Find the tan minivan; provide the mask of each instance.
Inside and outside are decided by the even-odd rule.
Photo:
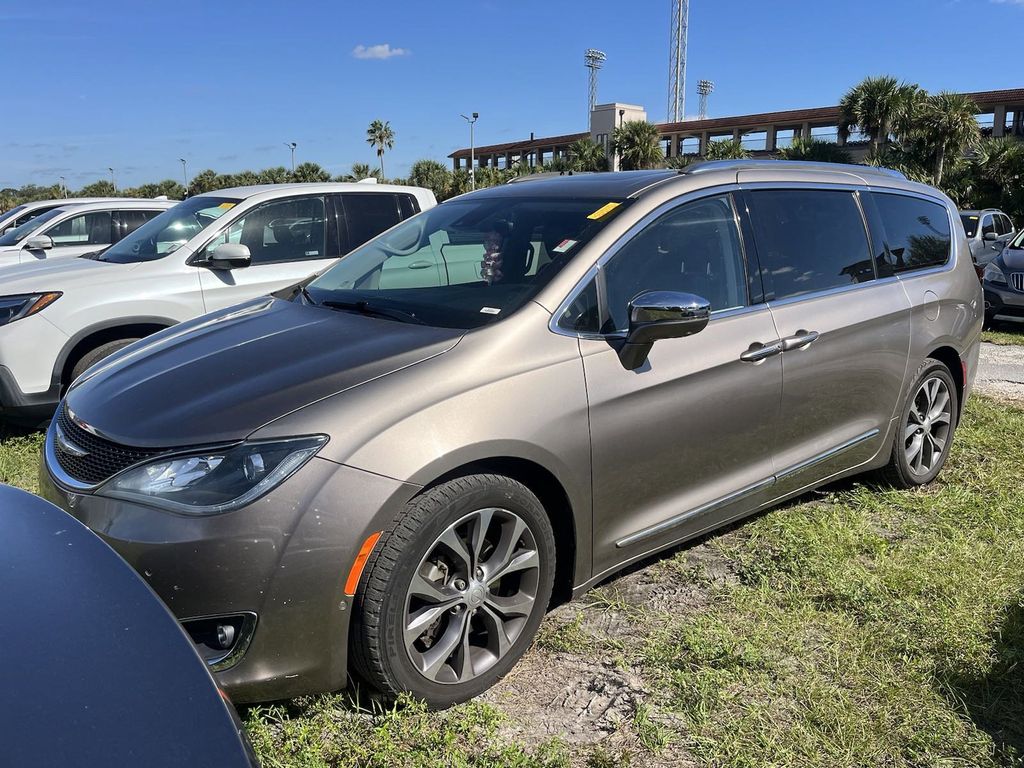
[[[957,210],[943,194],[892,172],[866,167],[767,161],[721,161],[670,170],[541,178],[464,195],[398,224],[301,286],[193,320],[132,345],[91,369],[72,386],[48,432],[40,484],[45,495],[87,524],[137,568],[174,611],[235,701],[267,700],[343,687],[351,673],[390,696],[406,690],[438,707],[473,697],[508,672],[529,645],[549,604],[580,593],[631,562],[840,477],[875,469],[898,487],[928,483],[942,468],[977,367],[984,302]]]

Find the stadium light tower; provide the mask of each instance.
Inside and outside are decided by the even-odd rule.
[[[588,114],[587,119],[589,125],[590,117],[595,107],[597,95],[597,73],[602,67],[607,58],[605,53],[593,48],[585,50],[585,65],[589,70]]]
[[[703,120],[707,118],[708,114],[708,98],[714,89],[714,83],[706,79],[701,79],[698,83],[697,91],[699,95],[699,110],[698,119]]]
[[[686,60],[689,0],[672,0],[669,75],[668,120],[672,122],[678,122],[685,119]]]

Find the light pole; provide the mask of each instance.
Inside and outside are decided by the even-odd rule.
[[[67,199],[68,196],[66,182],[66,178],[63,176],[59,176],[61,184],[62,193],[64,198]]]
[[[182,164],[183,172],[183,180],[185,191],[186,198],[188,195],[188,188],[189,186],[187,170],[187,162],[185,158],[179,158],[179,162]]]
[[[109,166],[108,170],[110,174],[113,191],[116,194],[117,191],[114,168],[110,167]]]
[[[295,150],[298,145],[294,142],[284,142],[285,146],[289,148],[291,152],[291,170],[294,175],[295,169]]]
[[[475,157],[474,134],[474,125],[479,117],[479,112],[473,112],[471,118],[463,114],[460,116],[469,123],[470,133],[470,148],[471,152],[470,159],[470,169],[471,190],[475,190]]]

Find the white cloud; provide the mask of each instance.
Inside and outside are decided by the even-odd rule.
[[[360,44],[355,47],[352,52],[352,56],[358,59],[377,59],[381,60],[399,56],[404,56],[412,53],[407,49],[397,47],[393,48],[388,44],[381,44],[368,46]]]
[[[991,0],[991,2],[999,4],[1017,5],[1018,6],[1024,7],[1024,0]]]

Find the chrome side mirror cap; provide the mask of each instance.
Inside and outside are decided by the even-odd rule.
[[[636,370],[645,363],[653,343],[657,340],[690,336],[703,330],[710,320],[711,308],[710,303],[702,297],[688,293],[664,291],[652,291],[639,294],[629,302],[629,328],[624,342],[619,350],[620,361],[627,370]]]

